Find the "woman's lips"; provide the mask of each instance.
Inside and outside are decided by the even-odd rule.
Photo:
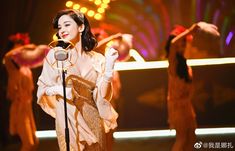
[[[64,38],[65,38],[69,35],[67,34],[61,36]]]

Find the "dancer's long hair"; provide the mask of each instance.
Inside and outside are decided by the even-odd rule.
[[[183,55],[183,54],[177,52],[175,57],[176,57],[177,62],[176,60],[177,65],[176,66],[176,72],[177,74],[180,78],[185,80],[185,82],[190,83],[192,82],[192,77],[190,77],[188,70],[188,65],[187,67],[186,59]],[[170,52],[171,42],[176,36],[174,35],[170,35],[165,46],[166,53],[166,57],[168,57]]]

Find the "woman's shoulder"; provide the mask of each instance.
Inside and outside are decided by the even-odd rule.
[[[89,56],[90,55],[94,69],[99,72],[102,72],[104,67],[105,59],[105,57],[100,53],[93,51],[88,52]]]
[[[104,55],[98,52],[94,51],[91,51],[87,53],[91,56],[91,58],[97,61],[104,61],[105,59]]]

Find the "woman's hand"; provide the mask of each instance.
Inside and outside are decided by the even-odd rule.
[[[63,90],[63,86],[61,86],[55,85],[57,86],[48,87],[45,92],[47,94],[45,95],[51,96],[55,95],[59,95],[63,97],[64,95]],[[72,91],[71,93],[72,88],[67,88],[66,86],[66,98],[68,99],[72,99]]]
[[[216,37],[219,37],[220,36],[220,32],[219,34],[218,29],[216,25],[204,22],[198,22],[197,25],[198,26],[200,31],[203,32],[204,32],[208,34],[212,35]]]
[[[111,80],[111,79],[113,75],[114,65],[119,55],[118,56],[118,51],[113,48],[109,48],[105,53],[106,62],[105,65],[105,74],[106,78],[109,78],[106,80]]]
[[[210,51],[208,50],[219,49],[220,45],[220,34],[218,30],[217,26],[209,23],[203,22],[199,22],[194,25],[196,26],[194,32],[192,32],[192,35],[193,37],[191,45],[198,50],[203,51],[208,51],[208,55],[211,54],[212,51]]]

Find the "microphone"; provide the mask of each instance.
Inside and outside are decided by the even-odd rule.
[[[55,50],[54,56],[57,61],[66,61],[64,60],[68,59],[68,52],[66,52],[66,50],[61,47],[56,47],[56,52]]]
[[[54,57],[50,62],[46,56],[45,58],[49,65],[55,69],[64,70],[69,68],[75,64],[78,58],[78,56],[76,55],[71,55],[71,53],[75,53],[78,52],[76,48],[73,43],[67,40],[63,39],[58,39],[53,41],[48,45],[53,51],[54,52],[50,54]]]
[[[54,55],[55,59],[58,61],[66,61],[64,60],[68,59],[68,51],[67,53],[66,49],[69,45],[70,44],[63,41],[58,41],[58,42],[55,49],[56,49]]]

